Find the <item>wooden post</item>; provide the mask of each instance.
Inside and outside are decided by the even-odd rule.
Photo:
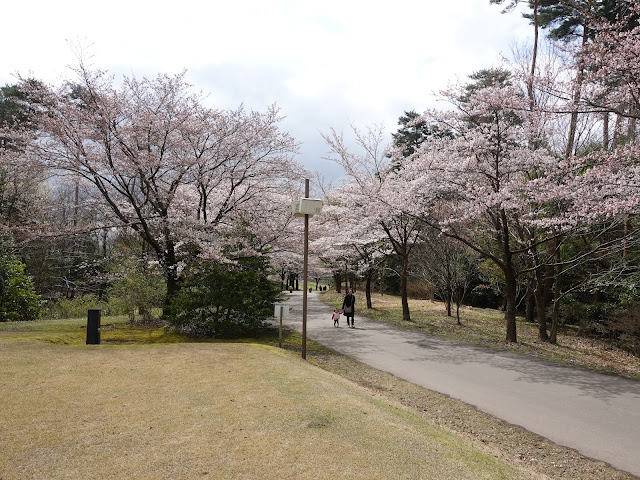
[[[309,215],[305,213],[304,218],[305,225],[304,234],[304,243],[303,280],[303,312],[302,335],[302,358],[306,360],[306,350],[307,304],[307,284],[308,262],[308,248],[309,226]],[[309,198],[310,191],[309,184],[309,179],[305,179],[305,198]]]
[[[280,306],[279,310],[279,348],[282,348],[282,329],[283,315],[283,311],[284,307],[282,306]]]

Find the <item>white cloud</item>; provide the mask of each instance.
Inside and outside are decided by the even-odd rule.
[[[461,0],[446,2],[400,0],[392,3],[355,0],[327,0],[323,2],[248,0],[237,2],[184,0],[180,2],[120,0],[104,2],[33,0],[27,9],[16,1],[3,6],[3,17],[15,20],[3,22],[0,38],[3,49],[0,84],[16,82],[11,73],[30,74],[50,82],[68,74],[67,66],[76,62],[70,42],[83,44],[92,56],[92,65],[119,74],[152,75],[158,72],[175,73],[188,68],[188,76],[198,89],[211,92],[211,101],[228,108],[242,103],[259,110],[276,100],[287,117],[286,127],[304,143],[302,161],[313,169],[314,160],[322,156],[318,131],[326,131],[331,124],[339,129],[348,128],[348,122],[385,122],[391,131],[404,109],[421,110],[434,103],[433,94],[457,76],[462,78],[475,70],[497,64],[502,52],[508,53],[511,42],[528,38],[531,30],[518,13],[500,14],[501,7],[488,4],[490,0]]]

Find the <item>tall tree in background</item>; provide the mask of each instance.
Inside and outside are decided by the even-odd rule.
[[[531,8],[532,12],[531,14],[522,14],[526,18],[530,18],[534,27],[534,36],[531,59],[531,64],[529,74],[527,81],[527,91],[531,109],[535,106],[535,100],[534,87],[536,72],[539,42],[539,25],[538,14],[539,0],[528,0],[529,7]],[[508,4],[502,12],[505,13],[513,10],[519,3],[522,3],[526,0],[509,0]],[[506,0],[490,0],[490,4],[504,4]]]
[[[399,127],[396,133],[392,133],[393,144],[396,149],[400,149],[403,157],[408,157],[417,151],[422,143],[431,137],[438,138],[452,135],[450,131],[440,125],[434,124],[428,124],[422,116],[412,109],[411,111],[405,111],[403,115],[399,117],[398,122]]]
[[[36,192],[43,179],[42,170],[34,160],[24,154],[24,150],[31,137],[32,132],[36,127],[34,110],[28,107],[28,91],[41,88],[41,82],[33,79],[27,79],[28,89],[23,88],[19,85],[7,85],[0,88],[0,225],[9,226],[27,222],[31,213],[30,205],[38,196]]]
[[[628,30],[633,23],[632,7],[633,2],[625,0],[620,1],[608,0],[601,1],[587,0],[538,0],[538,20],[540,27],[548,31],[552,40],[561,42],[566,45],[574,45],[575,69],[575,77],[572,83],[572,90],[569,109],[571,113],[565,151],[565,159],[575,153],[578,116],[583,93],[585,78],[585,52],[597,31],[605,24],[615,22],[623,22]],[[605,117],[605,127],[608,131],[608,117]]]
[[[19,125],[26,126],[29,122],[31,117],[24,105],[26,98],[26,94],[22,91],[18,85],[6,85],[0,88],[0,127],[15,127]]]
[[[640,48],[640,4],[629,2],[614,2],[618,8],[613,7],[603,15],[593,20],[595,31],[593,41],[587,47],[584,57],[587,69],[587,78],[595,88],[590,91],[585,101],[586,107],[601,112],[613,112],[619,117],[616,123],[619,127],[623,118],[629,119],[627,133],[633,132],[635,119],[640,118],[640,69],[638,59]],[[621,133],[619,128],[613,133],[619,137]],[[614,13],[619,16],[612,18]]]
[[[591,0],[580,0],[576,2],[568,2],[561,0],[540,0],[538,20],[541,28],[549,30],[550,38],[568,43],[578,40],[580,47],[576,54],[576,75],[573,84],[573,90],[571,104],[571,113],[565,151],[565,158],[573,155],[574,151],[578,117],[578,106],[582,93],[584,78],[584,63],[582,57],[582,52],[587,44],[589,37],[589,28],[586,14],[590,6]]]

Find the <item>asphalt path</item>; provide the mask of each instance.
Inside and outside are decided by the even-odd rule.
[[[339,328],[334,328],[331,318],[332,309],[320,301],[315,291],[308,295],[307,337],[359,361],[431,390],[443,393],[472,405],[482,411],[543,436],[558,444],[573,448],[588,457],[604,461],[619,469],[640,476],[640,382],[519,355],[466,344],[405,330],[375,322],[358,314],[364,310],[356,305],[355,329],[347,328],[345,318],[341,317]],[[291,310],[284,323],[297,331],[302,331],[302,292],[287,294]]]

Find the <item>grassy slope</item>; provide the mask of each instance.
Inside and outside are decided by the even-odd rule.
[[[389,396],[373,395],[371,391],[299,359],[297,353],[257,344],[211,343],[178,343],[186,339],[157,328],[133,328],[118,324],[104,328],[102,346],[84,346],[83,320],[0,325],[0,395],[3,405],[0,415],[0,479],[23,479],[102,478],[119,479],[216,478],[310,478],[325,479],[456,478],[532,478],[528,471],[480,450],[471,440],[435,426],[428,418]]]

